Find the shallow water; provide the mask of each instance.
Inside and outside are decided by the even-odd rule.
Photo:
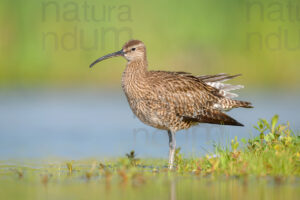
[[[134,178],[127,180],[123,180],[117,177],[113,177],[111,181],[106,181],[104,177],[98,177],[89,181],[84,180],[80,181],[75,181],[71,178],[66,178],[59,181],[50,179],[48,184],[42,184],[38,180],[32,184],[28,184],[28,180],[0,180],[0,195],[1,199],[20,199],[24,200],[41,199],[54,199],[56,200],[77,199],[164,199],[176,200],[177,199],[234,199],[238,200],[243,199],[247,200],[258,199],[296,199],[299,195],[299,188],[294,179],[287,181],[283,184],[275,182],[273,178],[265,178],[264,180],[227,178],[222,178],[184,177],[176,177],[172,178],[162,177],[155,177],[155,179]]]
[[[0,92],[0,160],[19,158],[34,158],[57,157],[69,159],[77,159],[89,157],[111,157],[122,156],[134,149],[139,157],[158,157],[167,158],[168,150],[168,139],[166,133],[147,126],[140,122],[132,113],[121,90],[112,92],[92,89],[62,90],[38,90],[4,91]],[[300,97],[286,93],[279,92],[275,93],[254,92],[241,94],[239,99],[245,99],[251,101],[255,107],[254,109],[236,109],[228,113],[246,126],[244,127],[237,127],[210,125],[203,124],[188,130],[178,132],[176,136],[177,144],[186,155],[195,155],[204,154],[213,150],[213,143],[218,143],[225,145],[236,136],[240,138],[258,134],[253,127],[259,118],[269,119],[275,114],[279,114],[281,122],[290,121],[292,129],[296,130],[300,129],[299,107]]]

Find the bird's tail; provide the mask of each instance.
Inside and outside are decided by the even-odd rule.
[[[234,104],[235,108],[239,107],[248,108],[253,108],[253,107],[251,102],[244,101],[234,100],[235,104],[235,106]]]
[[[240,108],[238,107],[247,108],[253,108],[252,104],[251,102],[236,100],[225,98],[221,100],[220,105],[221,105],[223,110],[229,110],[233,108]]]

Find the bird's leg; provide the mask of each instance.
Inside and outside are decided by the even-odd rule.
[[[169,142],[169,169],[173,169],[174,161],[175,151],[176,147],[175,132],[168,130]]]

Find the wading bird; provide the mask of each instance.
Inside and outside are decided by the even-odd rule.
[[[187,129],[199,123],[206,123],[223,125],[244,126],[223,112],[237,107],[252,108],[251,103],[245,101],[233,100],[237,95],[228,91],[243,88],[243,85],[233,85],[222,83],[241,74],[231,76],[225,73],[214,75],[194,76],[190,73],[182,72],[154,71],[148,71],[148,65],[146,53],[146,48],[143,42],[136,40],[130,40],[125,44],[121,50],[104,56],[93,62],[90,66],[91,67],[97,63],[106,59],[118,56],[123,56],[127,61],[127,65],[122,77],[122,87],[132,111],[143,123],[162,130],[167,130],[169,138],[169,169],[172,169],[174,165],[174,157],[176,145],[175,136],[176,131],[183,129]]]

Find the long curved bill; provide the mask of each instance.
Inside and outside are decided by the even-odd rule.
[[[118,56],[120,56],[124,55],[124,54],[123,50],[122,50],[115,52],[104,56],[102,57],[101,57],[95,61],[90,65],[90,68],[92,68],[95,64],[104,60],[110,58]]]

